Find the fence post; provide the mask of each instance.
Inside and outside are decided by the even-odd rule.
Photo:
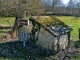
[[[24,24],[22,27],[22,35],[23,47],[27,46],[26,45],[26,38],[28,38],[24,35],[26,35],[25,30]]]
[[[80,39],[80,28],[78,28],[79,34],[79,41]]]

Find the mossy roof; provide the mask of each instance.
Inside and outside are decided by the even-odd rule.
[[[66,33],[72,30],[72,28],[68,26],[63,22],[56,18],[52,16],[39,16],[35,17],[32,17],[43,26],[50,32],[56,36],[58,36]]]

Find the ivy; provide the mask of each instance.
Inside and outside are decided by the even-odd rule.
[[[28,19],[32,22],[32,24],[33,26],[31,31],[32,37],[31,37],[34,43],[36,42],[37,39],[38,41],[38,37],[40,30],[41,26],[35,19],[31,17],[31,18]],[[35,37],[36,32],[38,32],[37,35],[37,37]]]

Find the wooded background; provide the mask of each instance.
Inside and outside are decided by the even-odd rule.
[[[80,14],[80,1],[76,0],[71,0],[66,4],[63,3],[62,0],[0,0],[0,16],[15,16],[21,13],[19,13],[20,11],[23,12],[24,10],[25,15],[38,15],[45,14],[47,12],[53,12],[55,14],[63,14],[74,15],[79,16]]]

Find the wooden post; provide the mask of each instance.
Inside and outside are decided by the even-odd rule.
[[[79,34],[79,41],[80,39],[80,28],[78,28]]]

